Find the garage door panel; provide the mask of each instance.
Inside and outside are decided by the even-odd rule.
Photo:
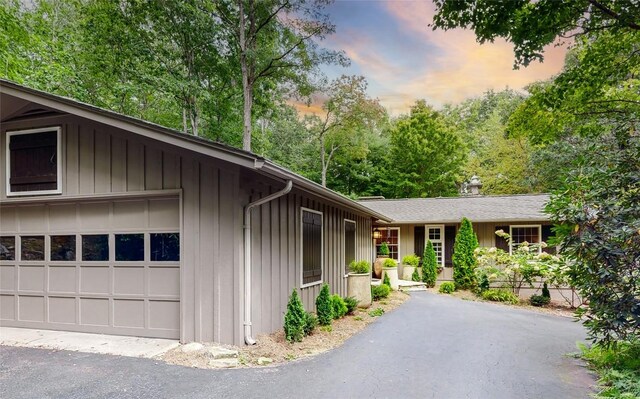
[[[149,301],[149,312],[150,328],[173,330],[179,330],[179,311],[180,307],[178,301]]]
[[[168,229],[172,229],[177,230],[180,224],[179,208],[176,199],[158,199],[158,200],[149,200],[149,227],[153,228]]]
[[[144,328],[145,323],[144,322],[145,318],[144,309],[145,305],[143,300],[122,300],[118,299],[114,301],[114,326],[119,327]]]
[[[32,266],[28,266],[20,265],[19,268],[19,290],[24,291],[44,292],[45,282],[45,265]]]
[[[114,295],[139,295],[141,296],[145,294],[144,289],[144,283],[145,269],[142,267],[136,267],[127,266],[123,267],[114,267]]]
[[[113,215],[113,228],[118,229],[147,228],[146,207],[146,201],[122,201],[114,204]]]
[[[0,230],[4,232],[12,231],[16,231],[17,229],[16,207],[4,207],[0,209]]]
[[[29,321],[44,322],[45,319],[44,314],[45,306],[45,302],[44,297],[40,296],[18,296],[19,312],[19,320],[24,321]]]
[[[49,287],[48,288],[50,292],[61,293],[76,293],[77,270],[75,266],[49,266],[49,280],[48,278]]]
[[[109,299],[84,298],[80,298],[80,325],[109,326]]]
[[[49,304],[48,314],[49,318],[49,322],[54,323],[75,324],[77,323],[76,310],[76,299],[67,297],[49,297],[48,306]]]
[[[45,207],[41,206],[22,206],[18,208],[18,212],[17,217],[19,221],[19,226],[21,231],[28,232],[41,231],[46,224],[45,211]]]
[[[110,294],[110,280],[111,270],[109,267],[91,266],[82,266],[80,269],[80,294]]]
[[[51,226],[55,226],[56,231],[75,231],[78,229],[78,225],[76,215],[76,204],[64,204],[60,205],[51,205],[49,209],[49,222]]]
[[[179,268],[154,268],[156,267],[148,269],[149,277],[149,294],[155,296],[166,296],[178,298],[179,296],[179,282],[180,272]]]
[[[102,230],[108,227],[108,223],[110,215],[110,203],[106,202],[102,202],[100,203],[83,203],[79,204],[79,225],[82,230]]]
[[[15,307],[15,295],[0,295],[0,320],[16,320]]]
[[[15,291],[15,266],[11,265],[2,265],[0,268],[0,290]]]

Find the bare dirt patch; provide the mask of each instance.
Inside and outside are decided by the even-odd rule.
[[[386,314],[398,307],[408,299],[409,295],[403,292],[393,291],[388,298],[374,303],[369,309],[357,309],[354,314],[334,321],[330,329],[319,326],[312,335],[304,338],[302,342],[296,343],[290,343],[286,341],[283,329],[271,334],[257,336],[257,345],[240,347],[230,346],[224,346],[225,348],[238,350],[238,367],[257,367],[269,365],[275,365],[320,354],[342,345],[347,339],[361,331],[369,324],[375,321],[378,317],[369,315],[373,310],[381,308]],[[190,353],[184,353],[179,347],[164,354],[162,360],[168,363],[199,368],[217,368],[210,365],[210,358],[200,352]]]
[[[566,303],[558,301],[554,301],[543,307],[538,307],[530,305],[527,301],[521,299],[520,303],[515,305],[507,303],[490,301],[482,299],[472,292],[467,290],[456,291],[451,294],[440,294],[436,288],[429,288],[428,291],[440,295],[447,295],[466,300],[491,303],[494,304],[533,311],[540,313],[550,314],[563,317],[574,318],[575,309],[573,309]]]

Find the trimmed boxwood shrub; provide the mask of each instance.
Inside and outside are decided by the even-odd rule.
[[[346,297],[345,296],[344,301],[347,307],[347,314],[352,314],[356,309],[359,302],[356,298],[352,297]]]
[[[396,267],[397,267],[397,261],[391,258],[387,258],[389,259],[385,259],[383,263],[383,267],[391,268]]]
[[[304,328],[304,335],[307,336],[312,334],[315,329],[318,325],[318,319],[316,315],[310,312],[306,312],[306,322]]]
[[[420,282],[421,281],[420,274],[418,270],[420,269],[416,268],[412,274],[412,281],[416,282]]]
[[[534,306],[541,307],[546,305],[550,303],[550,297],[547,297],[543,295],[532,295],[530,298],[530,304]]]
[[[427,239],[427,243],[424,250],[423,254],[422,277],[422,282],[424,282],[427,287],[434,287],[436,283],[437,277],[437,259],[436,254],[431,241]]]
[[[382,285],[384,285],[390,288],[390,279],[387,273],[384,273],[384,271],[383,271],[384,275]]]
[[[488,289],[481,294],[481,297],[486,300],[494,301],[499,302],[505,302],[515,304],[519,303],[519,298],[513,293],[509,291],[501,289]]]
[[[415,267],[419,266],[420,259],[417,255],[413,254],[409,254],[411,255],[407,255],[402,258],[402,264]]]
[[[365,274],[370,272],[370,266],[369,262],[365,260],[360,260],[362,261],[353,261],[349,264],[349,268],[350,272],[357,274]]]
[[[454,282],[448,281],[447,282],[443,282],[440,286],[438,291],[441,293],[445,293],[448,294],[452,293],[456,290],[456,286]]]
[[[325,326],[331,325],[333,318],[333,309],[332,300],[329,292],[329,288],[328,284],[323,284],[320,292],[316,300],[316,311],[318,319],[320,325]]]
[[[287,306],[287,311],[284,320],[284,330],[287,341],[292,342],[300,342],[305,334],[305,328],[307,321],[307,315],[295,288],[291,293]]]
[[[331,300],[333,309],[333,317],[334,319],[338,319],[342,317],[347,313],[348,309],[343,299],[340,295],[336,294],[335,294],[331,296]]]
[[[378,255],[383,256],[389,256],[389,249],[388,244],[387,242],[383,242],[380,246],[379,250],[378,251]]]
[[[386,298],[388,297],[391,291],[390,287],[388,285],[382,284],[381,285],[373,286],[371,287],[372,299],[375,301]]]

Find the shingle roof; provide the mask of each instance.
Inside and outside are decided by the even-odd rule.
[[[464,217],[476,222],[508,221],[512,222],[529,221],[545,221],[550,219],[543,211],[544,207],[549,198],[548,194],[530,195],[476,196],[441,198],[389,199],[381,199],[361,200],[360,203],[377,212],[386,215],[398,224],[424,223],[458,223]]]

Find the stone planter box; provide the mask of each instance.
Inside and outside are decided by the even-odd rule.
[[[372,305],[371,286],[371,274],[367,273],[361,274],[349,273],[347,280],[347,295],[353,297],[358,301],[358,307],[363,308],[367,308]]]
[[[382,270],[382,278],[384,282],[384,276],[386,273],[389,277],[389,278],[391,289],[396,290],[398,290],[399,286],[398,268],[396,267],[383,267]]]
[[[403,265],[402,280],[412,281],[412,277],[416,267],[407,265]],[[421,278],[422,271],[421,268],[418,268],[418,272]]]

